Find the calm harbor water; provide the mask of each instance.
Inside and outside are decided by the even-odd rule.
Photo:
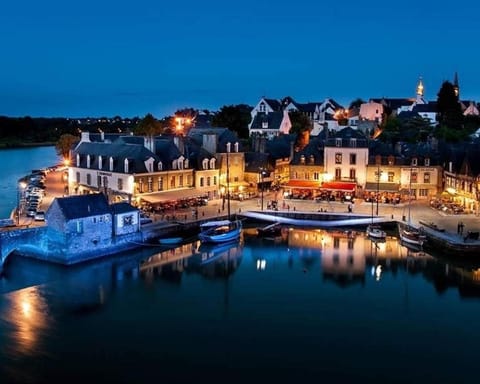
[[[18,180],[32,171],[32,169],[38,169],[58,164],[60,161],[53,146],[46,147],[23,148],[13,149],[8,149],[0,150],[0,163],[2,166],[0,169],[0,218],[8,218],[15,207],[17,203],[18,184]]]
[[[472,381],[477,378],[476,359],[480,336],[476,322],[480,314],[480,288],[476,269],[409,250],[392,238],[383,243],[373,243],[358,232],[290,229],[274,241],[254,237],[247,229],[240,243],[208,247],[195,242],[170,250],[157,246],[69,268],[46,264],[14,256],[8,263],[5,276],[0,279],[0,373],[2,382],[142,382],[188,383],[195,382],[242,383],[263,380],[271,382],[332,382],[405,383],[428,382],[454,383]]]

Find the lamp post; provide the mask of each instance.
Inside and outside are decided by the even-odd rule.
[[[376,216],[378,216],[379,212],[379,190],[380,172],[380,164],[378,164],[377,167],[377,185],[376,202]]]
[[[22,181],[18,184],[17,199],[17,221],[17,225],[18,227],[20,223],[20,219],[21,203],[20,205],[21,196],[22,192],[26,185],[26,183]]]
[[[260,172],[261,188],[261,208],[262,212],[264,208],[264,179],[265,173],[266,173],[264,168],[260,168]]]
[[[65,192],[68,196],[69,194],[69,172],[70,160],[69,158],[65,158],[64,160],[64,164],[67,169],[66,168],[65,179],[66,184],[65,187]]]
[[[227,208],[228,220],[230,220],[230,198],[229,175],[229,155],[231,148],[231,144],[229,141],[226,146],[226,151],[227,149],[226,156],[226,162],[227,170],[226,168],[227,186]]]

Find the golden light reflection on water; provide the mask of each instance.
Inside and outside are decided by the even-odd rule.
[[[9,332],[9,339],[6,346],[1,346],[14,356],[33,354],[38,348],[39,342],[41,337],[49,327],[47,306],[44,298],[41,294],[39,287],[36,286],[13,292],[5,296],[8,302],[10,308],[2,312],[2,322],[6,323],[11,332]]]

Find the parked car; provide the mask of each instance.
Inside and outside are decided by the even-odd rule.
[[[34,216],[34,220],[37,221],[45,221],[45,212],[43,211],[37,211],[35,215]]]

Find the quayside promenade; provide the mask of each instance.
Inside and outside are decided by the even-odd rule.
[[[353,205],[350,213],[348,203],[334,202],[319,202],[308,200],[283,199],[278,201],[278,211],[266,209],[270,202],[283,194],[279,192],[269,192],[263,194],[263,199],[259,198],[241,201],[235,200],[230,200],[230,210],[228,203],[219,199],[209,201],[207,206],[198,207],[194,212],[191,208],[179,209],[161,214],[147,213],[151,221],[141,226],[143,242],[151,241],[161,236],[171,235],[187,229],[191,232],[195,230],[200,222],[214,218],[227,217],[229,210],[231,215],[238,214],[248,216],[248,212],[256,212],[261,214],[296,217],[304,213],[314,213],[317,217],[331,220],[341,216],[342,225],[367,225],[373,216],[375,222],[393,223],[410,219],[414,226],[423,226],[429,237],[428,246],[441,247],[454,252],[463,251],[470,253],[480,251],[480,241],[472,239],[465,240],[467,232],[480,232],[480,217],[470,214],[452,215],[446,214],[429,206],[427,202],[412,201],[408,210],[408,204],[371,204],[358,199]],[[62,169],[48,173],[46,179],[46,193],[39,209],[46,211],[54,198],[65,196],[65,192]],[[18,226],[2,229],[2,231],[9,231],[9,238],[23,239],[16,233],[20,229],[29,234],[26,238],[39,240],[36,230],[40,230],[46,224],[22,214],[17,218],[14,212],[11,217]],[[458,222],[464,222],[463,233],[458,233]],[[15,245],[10,248],[15,250]]]

